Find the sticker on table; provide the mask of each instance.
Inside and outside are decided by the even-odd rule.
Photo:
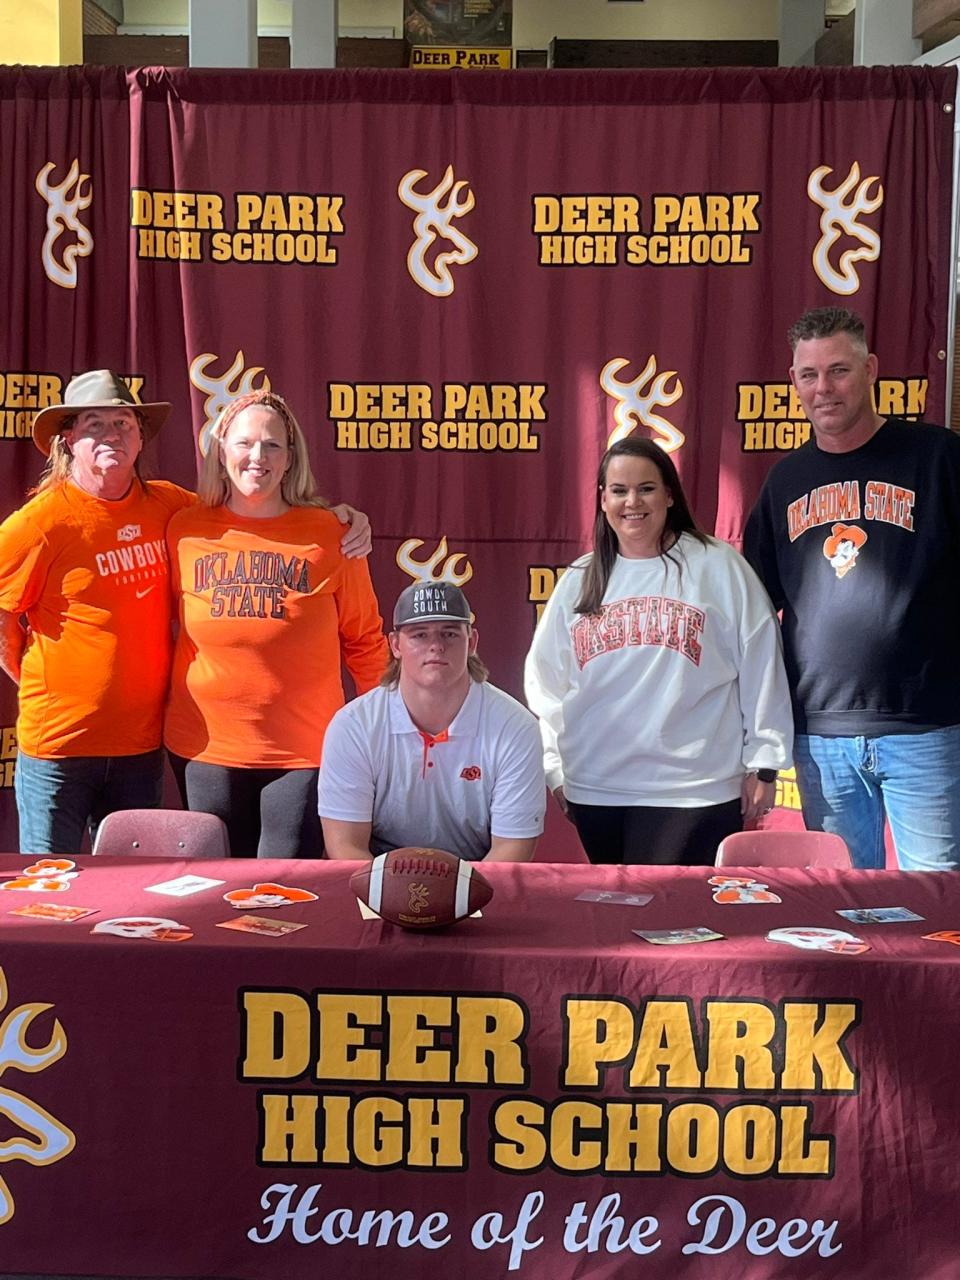
[[[261,909],[276,908],[317,900],[318,895],[308,890],[297,887],[289,887],[274,883],[256,883],[254,887],[232,890],[223,895],[224,900],[237,909],[257,908]]]
[[[921,936],[926,940],[945,942],[960,946],[960,930],[944,930]]]
[[[127,938],[166,941],[184,941],[193,937],[192,931],[180,923],[172,919],[152,917],[126,917],[112,919],[99,922],[91,929],[91,934],[108,934]]]
[[[147,891],[174,897],[181,897],[190,895],[206,889],[222,885],[226,881],[193,874],[186,874],[174,879],[145,887]]]
[[[41,859],[22,870],[19,874],[25,876],[49,877],[60,878],[75,878],[78,873],[75,862],[69,859],[60,859],[48,858]]]
[[[712,876],[707,883],[713,887],[713,901],[720,904],[782,903],[782,899],[777,894],[770,891],[768,886],[751,878],[728,876]]]
[[[252,915],[244,915],[228,921],[218,923],[217,927],[249,932],[263,936],[274,937],[280,937],[306,927],[304,923],[260,917]]]
[[[653,894],[647,893],[632,893],[612,891],[590,890],[585,890],[576,896],[574,900],[599,903],[638,906],[644,906],[653,899]]]
[[[779,928],[769,931],[766,936],[767,941],[785,944],[804,950],[818,950],[838,954],[855,955],[870,950],[870,946],[854,935],[844,931],[820,927],[800,927]]]
[[[723,939],[724,935],[706,927],[688,927],[679,929],[665,930],[632,930],[634,934],[651,943],[658,945],[678,945],[699,943]]]
[[[70,889],[72,880],[76,878],[79,872],[67,872],[53,876],[44,876],[38,873],[21,874],[0,883],[0,891],[10,891],[44,893],[63,892]]]
[[[30,903],[15,908],[8,913],[12,915],[57,922],[70,923],[95,913],[100,909],[61,904],[43,903]]]
[[[904,907],[839,909],[835,913],[851,922],[861,924],[875,924],[916,921],[920,921],[925,918]]]

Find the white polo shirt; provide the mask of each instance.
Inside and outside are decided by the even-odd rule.
[[[341,708],[328,726],[324,740],[319,783],[320,816],[348,822],[372,822],[372,844],[385,848],[412,846],[436,847],[471,860],[481,859],[490,849],[491,836],[519,839],[535,838],[542,833],[545,807],[545,788],[539,727],[531,713],[513,698],[488,683],[471,681],[469,693],[449,729],[435,738],[421,732],[412,721],[398,689],[376,688]]]

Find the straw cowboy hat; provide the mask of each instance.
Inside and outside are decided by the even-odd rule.
[[[142,434],[145,441],[153,437],[164,423],[171,409],[169,402],[138,404],[127,386],[116,374],[108,370],[96,370],[83,373],[73,378],[67,386],[63,404],[47,406],[36,415],[32,428],[34,444],[45,455],[49,455],[53,438],[63,430],[67,421],[86,409],[120,407],[135,409],[142,417]]]

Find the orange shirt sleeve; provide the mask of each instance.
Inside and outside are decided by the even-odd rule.
[[[383,632],[383,624],[371,579],[367,559],[343,559],[340,584],[335,593],[338,616],[338,625],[343,659],[360,695],[377,685],[387,666],[389,651]]]

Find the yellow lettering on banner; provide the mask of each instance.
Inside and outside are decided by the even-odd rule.
[[[410,1097],[406,1102],[409,1128],[409,1143],[406,1155],[406,1167],[426,1169],[439,1168],[462,1168],[465,1161],[465,1123],[466,1109],[464,1101],[459,1098]]]
[[[277,193],[236,193],[235,198],[235,219],[237,231],[298,232],[342,234],[345,230],[341,214],[345,198],[341,195],[325,194]]]
[[[244,991],[242,1007],[242,1041],[241,1078],[248,1079],[254,1078],[293,1079],[306,1073],[310,1064],[310,1039],[311,1021],[309,1005],[302,996],[291,992],[275,991],[266,992]]]
[[[566,1173],[705,1176],[719,1171],[742,1178],[757,1179],[770,1176],[823,1177],[833,1173],[834,1138],[811,1134],[811,1104],[734,1103],[725,1109],[711,1102],[636,1103],[619,1099],[560,1099],[550,1103],[528,1098],[503,1098],[491,1115],[491,1162],[496,1168],[515,1173],[532,1173],[547,1165]]]
[[[629,1077],[630,1088],[701,1088],[701,1074],[696,1054],[690,1008],[686,1000],[649,1000],[643,1010],[641,1028]]]
[[[544,1134],[539,1127],[544,1124],[545,1112],[544,1104],[528,1099],[510,1099],[498,1105],[494,1118],[494,1132],[498,1140],[493,1143],[492,1152],[493,1163],[499,1168],[512,1172],[532,1172],[543,1166],[547,1155],[547,1142]]]
[[[332,383],[328,384],[328,416],[332,419],[355,419],[378,420],[421,419],[430,416],[432,409],[432,391],[428,384]]]
[[[457,1001],[458,1025],[458,1053],[455,1077],[456,1083],[464,1085],[519,1085],[527,1083],[528,1071],[523,1044],[526,1030],[526,1013],[517,1001],[501,996],[478,997],[462,996]]]
[[[59,402],[61,396],[62,382],[59,376],[53,374],[26,372],[0,373],[0,404],[9,409],[39,409]]]
[[[707,1064],[703,1079],[703,1087],[717,1090],[774,1089],[776,1078],[770,1046],[776,1032],[776,1021],[773,1011],[754,1002],[720,1001],[707,1001],[705,1014],[709,1031]]]
[[[223,209],[223,199],[219,194],[208,192],[154,191],[135,188],[131,190],[131,226],[164,229],[182,229],[215,230],[224,228]]]
[[[809,1128],[812,1117],[812,1109],[808,1104],[798,1105],[786,1105],[781,1108],[781,1129],[780,1156],[777,1166],[777,1174],[784,1177],[822,1177],[830,1175],[833,1171],[834,1139],[827,1137],[812,1137]]]
[[[301,1094],[270,1094],[263,1097],[263,1139],[259,1154],[262,1161],[273,1163],[315,1163],[317,1158],[317,1116],[319,1095]]]
[[[666,1158],[673,1171],[689,1176],[703,1176],[716,1170],[719,1163],[720,1141],[720,1117],[716,1109],[709,1103],[681,1103],[671,1109],[668,1116]]]
[[[634,1009],[625,1001],[613,998],[571,997],[564,1001],[565,1035],[565,1058],[562,1076],[564,1088],[597,1087],[601,1081],[601,1069],[625,1063],[633,1048],[635,1037]]]
[[[811,425],[807,419],[799,421],[774,421],[746,422],[742,424],[744,432],[742,451],[790,451],[799,447],[808,440],[811,432]]]
[[[571,233],[612,233],[616,234],[641,231],[640,215],[641,205],[639,197],[625,194],[604,195],[533,195],[533,230],[535,234],[556,232]]]
[[[17,753],[18,745],[15,725],[3,726],[0,732],[0,758],[6,760],[15,758]]]
[[[731,195],[719,193],[676,195],[655,195],[652,200],[652,232],[659,233],[671,231],[682,232],[741,232],[752,233],[761,230],[757,212],[760,200],[760,193],[748,193]]]
[[[428,419],[421,424],[420,447],[425,450],[439,449],[453,451],[537,451],[540,447],[539,436],[531,427],[529,422],[467,422],[445,421],[438,423]]]
[[[442,1029],[448,1030],[451,1024],[452,1004],[450,997],[388,995],[387,1000],[387,1015],[389,1019],[389,1053],[386,1064],[385,1077],[387,1081],[421,1080],[432,1083],[449,1083],[451,1072],[451,1049],[438,1044],[438,1032]]]
[[[371,450],[376,451],[410,450],[413,446],[412,435],[412,426],[411,422],[345,421],[341,420],[336,423],[337,431],[335,445],[336,450],[363,451]]]
[[[777,1119],[767,1106],[744,1104],[733,1108],[726,1114],[726,1122],[723,1127],[723,1161],[728,1171],[740,1177],[756,1177],[766,1175],[774,1164],[777,1148]]]
[[[546,389],[546,384],[470,384],[448,383],[443,386],[443,414],[445,418],[488,419],[492,420],[517,419],[542,421],[546,419],[546,410],[542,402]]]
[[[382,997],[372,994],[353,993],[347,994],[317,993],[317,1009],[319,1016],[319,1046],[314,1074],[318,1080],[326,1079],[379,1081],[381,1077],[381,1050],[377,1048],[364,1048],[368,1029],[379,1027],[382,1019]]]
[[[858,1023],[859,1013],[856,1004],[822,1001],[784,1001],[783,1016],[786,1026],[783,1069],[780,1084],[781,1089],[797,1089],[833,1092],[848,1092],[856,1089],[856,1076],[842,1048],[842,1039]]]

